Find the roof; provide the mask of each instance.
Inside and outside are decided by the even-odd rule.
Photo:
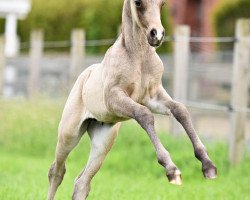
[[[31,8],[31,4],[29,0],[0,0],[0,17],[5,17],[6,15],[10,13],[16,14],[19,16],[17,17],[23,18],[27,15]]]

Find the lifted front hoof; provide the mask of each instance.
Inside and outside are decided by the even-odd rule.
[[[208,164],[210,165],[206,166],[202,169],[204,177],[207,179],[213,179],[217,178],[217,168],[212,164]]]
[[[170,183],[174,185],[182,185],[182,183],[181,172],[179,170],[175,170],[175,171],[171,173],[172,172],[167,173],[167,176]]]

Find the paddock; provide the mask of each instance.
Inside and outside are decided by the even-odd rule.
[[[184,42],[191,53],[176,51],[161,54],[165,69],[163,84],[170,94],[187,105],[190,110],[198,133],[207,146],[211,156],[218,168],[219,178],[213,182],[204,180],[198,172],[201,166],[193,157],[192,147],[183,133],[169,117],[156,116],[156,127],[164,146],[168,148],[174,160],[183,172],[184,185],[178,188],[169,185],[158,166],[152,147],[143,130],[132,121],[124,123],[114,147],[93,183],[94,192],[90,192],[90,199],[121,199],[192,199],[249,199],[250,136],[249,81],[235,75],[232,69],[243,66],[237,63],[237,55],[241,54],[241,48],[236,48],[225,51],[204,51],[200,49],[193,51],[188,48],[199,48],[197,43],[211,43],[215,45],[219,43],[230,43],[236,46],[239,42],[249,41],[250,32],[247,37],[217,38],[195,38],[188,35],[181,36],[167,37],[164,45],[174,46]],[[84,30],[73,30],[71,37],[68,41],[44,41],[44,33],[40,29],[31,33],[31,41],[21,44],[22,53],[16,57],[8,58],[3,55],[4,40],[0,38],[0,77],[1,75],[0,121],[4,122],[0,128],[0,177],[4,177],[0,182],[0,199],[45,199],[47,191],[47,170],[53,158],[57,135],[57,128],[65,100],[73,81],[79,72],[94,63],[100,62],[104,55],[90,55],[86,53],[91,46],[109,46],[113,43],[115,38],[111,39],[86,41]],[[68,172],[58,194],[58,199],[69,199],[73,189],[73,180],[86,163],[89,149],[89,139],[85,135],[80,144],[70,157],[67,164]],[[234,98],[238,91],[248,102],[243,105],[234,105]],[[177,80],[179,80],[176,68],[182,70],[185,89],[179,89]],[[248,85],[247,91],[231,89],[242,82]],[[232,122],[232,115],[237,114],[246,119],[243,124],[236,119]],[[229,159],[229,152],[234,147],[238,159]],[[179,63],[180,57],[187,61]],[[242,51],[249,51],[250,47],[248,46]],[[243,59],[249,59],[250,53]],[[237,128],[232,132],[233,126]]]

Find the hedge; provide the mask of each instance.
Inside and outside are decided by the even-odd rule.
[[[223,0],[218,6],[215,10],[213,16],[213,25],[215,33],[218,37],[231,37],[235,35],[235,28],[237,19],[242,18],[250,18],[250,0]],[[228,49],[228,48],[232,49],[233,44],[227,44],[229,45],[221,44],[219,45],[220,49]]]

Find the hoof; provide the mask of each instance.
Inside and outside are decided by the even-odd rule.
[[[213,179],[217,178],[217,169],[213,164],[209,164],[209,166],[204,167],[202,171],[203,171],[203,174],[206,179]]]
[[[170,183],[176,185],[182,185],[182,183],[181,172],[179,170],[175,170],[174,173],[167,173],[167,176]]]

